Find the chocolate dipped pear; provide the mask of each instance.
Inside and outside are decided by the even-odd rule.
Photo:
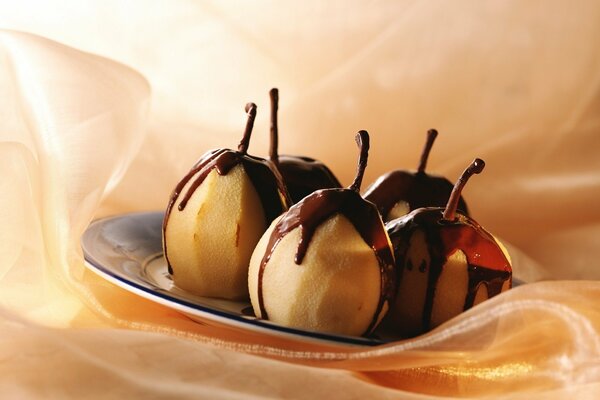
[[[261,236],[273,220],[288,208],[289,200],[279,174],[268,161],[246,154],[256,114],[256,105],[250,103],[245,106],[248,117],[245,131],[237,151],[223,148],[210,151],[203,155],[176,187],[171,196],[163,223],[163,245],[165,257],[175,285],[191,293],[202,296],[232,299],[243,299],[248,297],[248,266],[253,249]]]
[[[376,204],[383,218],[386,222],[404,215],[415,209],[423,207],[444,207],[453,187],[452,183],[442,176],[429,174],[425,172],[429,154],[438,133],[434,128],[427,132],[427,139],[417,171],[397,170],[389,172],[381,176],[371,185],[367,189],[364,195],[366,199]],[[468,215],[467,205],[461,196],[459,200],[458,208],[464,215]]]
[[[474,220],[467,216],[456,212],[460,194],[466,182],[472,174],[482,172],[485,163],[477,158],[463,173],[456,184],[445,208],[420,208],[403,217],[387,223],[386,227],[393,245],[399,281],[396,298],[386,320],[395,332],[406,337],[415,336],[439,325],[469,308],[510,288],[512,283],[512,273],[510,257],[501,243]]]
[[[278,119],[277,115],[278,111],[279,95],[278,89],[274,88],[269,92],[271,103],[271,123],[270,130],[271,136],[270,155],[270,159],[278,168],[282,176],[291,198],[295,204],[316,190],[330,188],[340,188],[341,184],[330,169],[326,165],[319,161],[309,157],[278,154]]]
[[[375,206],[362,198],[359,192],[368,157],[369,137],[367,131],[360,131],[356,138],[360,151],[358,171],[354,181],[350,187],[317,190],[293,206],[270,226],[261,239],[253,253],[250,265],[248,282],[252,306],[257,316],[283,325],[338,334],[353,335],[369,334],[376,328],[391,304],[395,281],[392,250],[381,218]]]

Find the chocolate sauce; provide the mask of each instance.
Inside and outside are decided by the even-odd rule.
[[[394,261],[389,242],[382,220],[375,206],[362,198],[358,192],[366,165],[369,145],[368,134],[362,130],[357,137],[361,151],[358,173],[355,180],[349,189],[325,189],[314,192],[289,209],[278,222],[272,232],[259,269],[258,282],[258,302],[262,319],[268,319],[263,297],[263,277],[269,260],[282,238],[295,229],[300,228],[301,236],[294,258],[295,264],[301,264],[307,251],[313,236],[318,227],[330,218],[338,214],[348,218],[367,245],[372,248],[379,263],[381,280],[380,297],[373,319],[365,332],[369,333],[375,328],[380,314],[385,304],[391,304],[395,286]]]
[[[430,129],[427,133],[427,140],[422,153],[418,169],[414,172],[399,170],[390,172],[380,177],[366,190],[364,197],[376,205],[384,219],[387,219],[388,214],[399,201],[407,201],[410,211],[424,207],[444,207],[453,188],[452,183],[442,176],[428,175],[425,171],[430,152],[438,133],[435,129]],[[468,215],[467,205],[461,197],[458,206],[458,210],[465,215]]]
[[[270,237],[266,252],[261,262],[258,279],[258,300],[262,318],[268,319],[268,315],[264,305],[262,290],[262,283],[265,270],[269,260],[282,238],[297,227],[301,229],[301,236],[294,259],[299,266],[302,262],[314,233],[319,226],[333,216],[339,214],[345,216],[353,225],[367,245],[372,248],[380,266],[381,284],[380,299],[373,319],[366,332],[370,333],[374,327],[385,303],[390,304],[394,293],[393,258],[383,224],[376,208],[371,204],[367,202],[356,192],[346,189],[325,189],[314,192],[299,203],[291,207],[281,220],[276,225]]]
[[[279,94],[278,89],[274,88],[269,92],[271,101],[271,112],[270,135],[271,141],[269,159],[276,167],[280,172],[292,200],[295,204],[316,190],[331,188],[341,188],[341,184],[330,169],[320,161],[308,157],[287,155],[278,155],[278,122],[277,114],[278,110]]]
[[[167,248],[164,244],[165,240],[166,223],[174,206],[180,197],[182,197],[177,207],[177,211],[183,211],[194,193],[211,171],[216,170],[219,175],[226,175],[236,165],[241,164],[259,195],[265,214],[265,221],[267,226],[286,209],[291,202],[287,197],[287,193],[278,172],[273,170],[271,164],[263,159],[240,153],[230,149],[220,149],[211,151],[203,156],[200,160],[178,184],[172,194],[168,205],[163,224],[163,245],[165,256],[168,262]],[[182,194],[183,188],[194,178],[186,192]],[[172,273],[170,266],[168,271]]]
[[[204,154],[200,159],[177,185],[172,193],[168,204],[163,222],[163,246],[165,258],[167,260],[169,273],[174,273],[169,263],[166,242],[166,228],[168,219],[181,195],[181,200],[176,209],[182,212],[195,192],[211,171],[216,170],[219,175],[223,176],[228,174],[231,169],[237,165],[242,165],[259,196],[265,215],[265,221],[267,226],[277,217],[286,210],[291,203],[279,172],[266,160],[246,154],[256,114],[256,106],[249,102],[246,106],[248,118],[244,135],[236,151],[229,149],[220,149],[212,150]],[[186,192],[182,193],[184,189],[191,180],[192,182]]]
[[[431,175],[423,173],[412,173],[408,171],[397,170],[388,173],[382,176],[365,191],[364,198],[374,203],[378,208],[381,214],[385,219],[396,203],[400,201],[405,201],[409,204],[410,210],[425,207],[444,207],[452,190],[453,186],[446,178],[439,176]],[[459,202],[458,210],[462,213],[468,216],[468,210],[465,201],[461,198]]]
[[[428,253],[430,257],[429,276],[425,301],[422,324],[424,330],[430,329],[433,302],[439,278],[444,265],[452,254],[460,249],[466,256],[469,279],[468,290],[464,305],[464,310],[471,308],[474,303],[475,296],[480,285],[486,285],[490,298],[500,293],[504,282],[511,279],[511,267],[509,262],[493,237],[489,233],[473,220],[466,216],[457,214],[455,220],[451,221],[443,219],[444,208],[423,208],[414,211],[402,218],[397,219],[386,224],[386,228],[391,239],[399,275],[407,263],[408,245],[411,237],[416,230],[424,231]]]

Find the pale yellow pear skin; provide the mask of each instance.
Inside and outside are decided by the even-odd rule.
[[[321,224],[314,233],[305,256],[300,265],[296,264],[294,260],[301,234],[301,228],[296,228],[283,237],[276,247],[265,267],[262,283],[262,291],[265,309],[269,320],[282,325],[324,332],[348,335],[363,335],[373,320],[380,298],[381,284],[380,267],[373,250],[364,241],[349,220],[340,214],[336,214]],[[252,256],[248,281],[251,301],[255,314],[261,318],[258,296],[258,279],[261,263],[272,233],[278,220],[275,220],[260,240]],[[379,323],[388,307],[384,307],[377,319]]]
[[[253,249],[266,228],[265,213],[258,194],[242,165],[238,164],[225,175],[220,175],[213,169],[193,194],[182,212],[176,209],[195,178],[190,180],[173,206],[165,226],[165,245],[174,283],[178,287],[188,292],[201,296],[236,300],[248,298],[248,266]]]
[[[409,213],[410,213],[410,207],[408,203],[405,201],[401,200],[397,202],[396,202],[385,218],[386,222],[399,218]]]
[[[410,271],[404,265],[395,303],[393,315],[390,315],[398,333],[404,336],[411,336],[423,332],[423,314],[426,298],[430,267],[430,259],[423,231],[417,230],[411,235],[407,257],[413,266]],[[437,282],[433,303],[430,324],[431,329],[438,326],[463,312],[465,303],[468,293],[469,278],[467,261],[465,253],[459,249],[448,257]],[[475,295],[474,306],[488,299],[488,293],[486,285],[480,285]],[[500,248],[510,263],[510,257],[504,246],[495,238]],[[510,282],[506,281],[501,290],[506,292],[510,287]],[[424,260],[425,264],[425,271],[419,271],[419,267]]]

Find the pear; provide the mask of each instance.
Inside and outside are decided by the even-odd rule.
[[[201,296],[231,299],[248,299],[248,265],[254,248],[271,221],[287,209],[290,202],[278,172],[266,160],[248,155],[247,151],[256,113],[256,106],[250,102],[246,107],[248,118],[244,135],[237,152],[228,148],[209,151],[199,160],[177,186],[171,196],[163,224],[163,243],[164,253],[175,285],[188,292]]]
[[[395,302],[388,315],[386,321],[396,333],[406,337],[415,336],[439,325],[466,310],[510,288],[512,283],[512,270],[510,258],[503,245],[492,235],[471,218],[457,212],[458,201],[463,188],[470,176],[483,170],[485,165],[482,159],[476,159],[463,173],[455,185],[445,208],[437,207],[419,208],[405,216],[387,223],[386,227],[393,245],[399,282]]]
[[[279,98],[279,93],[277,87],[270,90],[271,110],[271,126],[270,131],[271,135],[270,160],[279,170],[293,202],[296,203],[316,190],[328,188],[340,188],[342,187],[339,181],[330,169],[323,163],[315,159],[303,156],[283,155],[278,155],[278,124],[277,117]]]
[[[395,282],[392,250],[381,218],[375,206],[361,197],[359,191],[368,157],[369,137],[367,131],[360,131],[357,136],[357,142],[361,150],[358,171],[353,184],[348,188],[337,188],[317,190],[292,207],[270,226],[260,240],[251,258],[248,282],[252,306],[256,315],[282,325],[343,335],[363,335],[371,333],[377,326],[390,306]]]
[[[386,222],[400,217],[415,209],[423,207],[444,207],[453,187],[452,183],[444,177],[426,173],[425,171],[430,152],[438,133],[434,128],[427,132],[427,139],[417,171],[397,170],[389,172],[379,177],[365,192],[364,197],[376,205]],[[464,215],[468,215],[467,205],[461,196],[458,208]]]

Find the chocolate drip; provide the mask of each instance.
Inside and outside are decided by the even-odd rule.
[[[226,149],[215,149],[204,154],[200,159],[184,177],[176,186],[171,194],[169,202],[167,206],[162,226],[162,240],[164,256],[167,261],[169,275],[174,273],[168,259],[168,249],[166,245],[166,232],[167,222],[174,205],[184,188],[191,179],[196,174],[207,164],[211,162],[214,158],[223,153]]]
[[[402,200],[407,202],[411,210],[426,207],[445,207],[447,203],[449,196],[453,189],[452,183],[442,176],[438,176],[421,173],[412,173],[407,171],[397,170],[388,173],[382,176],[365,191],[364,198],[374,203],[378,208],[382,216],[385,218],[397,202]],[[463,215],[468,215],[468,208],[463,198],[461,197],[458,204],[458,209]]]
[[[241,159],[239,153],[232,151],[224,151],[219,153],[198,170],[199,173],[182,199],[178,206],[178,211],[183,211],[191,197],[212,170],[215,169],[219,175],[225,175],[235,166],[240,163]]]
[[[296,264],[301,264],[316,229],[327,220],[337,214],[343,215],[351,222],[367,245],[372,248],[380,266],[381,284],[380,299],[373,319],[366,332],[370,333],[375,326],[385,303],[391,301],[394,292],[393,275],[393,258],[383,224],[376,208],[371,204],[367,202],[356,192],[346,189],[328,189],[314,192],[299,203],[291,207],[288,211],[276,225],[270,237],[266,252],[261,262],[258,278],[258,300],[262,318],[269,319],[264,304],[262,289],[262,283],[267,263],[282,238],[297,227],[301,228],[301,237],[294,259]]]
[[[286,210],[290,203],[286,190],[283,185],[281,177],[277,171],[273,169],[270,163],[263,159],[245,154],[229,149],[220,149],[207,152],[178,184],[172,193],[163,222],[163,246],[165,258],[168,264],[168,257],[165,235],[167,221],[173,208],[180,196],[183,196],[176,209],[183,211],[191,197],[213,169],[220,175],[225,175],[236,165],[241,164],[259,195],[265,214],[265,221],[267,226],[277,217]],[[186,192],[182,194],[183,189],[196,176]],[[169,274],[174,272],[169,264]]]
[[[231,169],[237,165],[241,164],[258,194],[265,214],[265,221],[267,226],[289,206],[290,200],[280,174],[273,164],[261,158],[250,156],[247,152],[256,116],[257,106],[253,103],[246,103],[245,110],[248,116],[244,133],[236,151],[228,149],[218,149],[210,151],[203,155],[182,180],[178,184],[172,193],[167,208],[163,222],[163,244],[164,254],[167,261],[169,273],[174,274],[169,261],[166,243],[166,232],[167,222],[173,207],[181,195],[183,190],[195,175],[196,177],[179,203],[178,210],[182,212],[195,192],[214,168],[220,176],[228,174]]]
[[[469,290],[465,300],[464,311],[474,306],[475,297],[480,286],[485,285],[488,293],[488,297],[492,297],[501,293],[504,283],[508,280],[510,280],[510,286],[512,286],[512,278],[511,274],[504,271],[499,271],[482,268],[478,268],[475,266],[469,265]]]
[[[443,208],[424,208],[415,211],[403,218],[392,221],[385,226],[392,242],[398,268],[403,268],[406,264],[409,240],[416,230],[420,230],[424,232],[426,240],[427,250],[430,257],[429,276],[423,314],[422,326],[425,331],[430,329],[433,304],[438,281],[444,265],[452,254],[459,250],[463,251],[466,257],[469,278],[467,295],[465,299],[464,311],[472,307],[478,288],[483,284],[487,286],[488,294],[490,298],[500,293],[504,282],[511,279],[511,266],[493,236],[473,220],[457,213],[455,220],[451,221],[443,219]]]

